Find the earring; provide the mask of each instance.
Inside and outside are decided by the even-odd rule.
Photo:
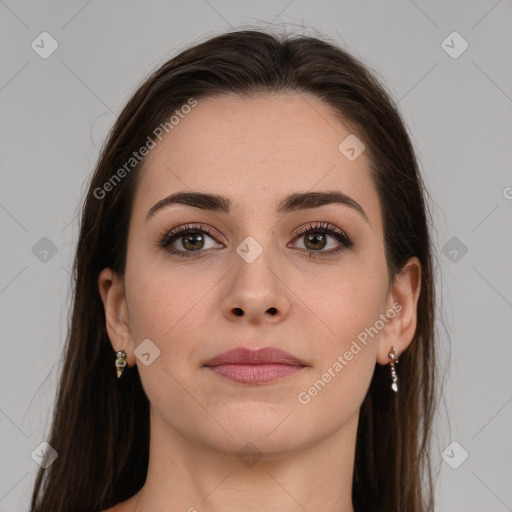
[[[117,378],[120,378],[121,374],[122,374],[127,363],[126,360],[126,352],[123,350],[116,352],[116,359],[115,364],[117,371]]]
[[[396,346],[392,346],[392,352],[389,353],[388,356],[391,360],[390,366],[391,370],[391,376],[392,382],[391,387],[396,393],[398,390],[398,384],[397,386],[398,379],[396,374],[395,363],[398,363],[399,361],[398,357],[398,353],[395,347]]]

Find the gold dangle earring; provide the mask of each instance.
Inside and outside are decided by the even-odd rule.
[[[117,378],[120,378],[125,368],[127,363],[126,358],[126,352],[123,350],[116,352],[116,359],[115,364],[117,371]]]

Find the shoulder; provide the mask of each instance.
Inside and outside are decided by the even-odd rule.
[[[100,512],[123,512],[122,507],[121,509],[119,505],[120,504],[116,505],[115,506],[108,509],[103,510]]]
[[[135,502],[138,495],[135,495],[125,501],[121,502],[110,508],[102,511],[100,512],[133,512],[135,508]]]
[[[108,509],[103,510],[100,512],[125,512],[125,507],[123,507],[123,503],[126,503],[124,502],[122,503],[120,503]]]

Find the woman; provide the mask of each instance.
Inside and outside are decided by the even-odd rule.
[[[434,510],[428,434],[436,402],[433,268],[425,192],[408,134],[391,99],[366,68],[339,47],[314,37],[279,37],[260,31],[239,31],[215,37],[180,53],[157,70],[135,93],[119,117],[103,149],[85,201],[74,268],[75,300],[49,444],[59,457],[38,475],[32,499],[32,512],[297,510],[425,512]]]

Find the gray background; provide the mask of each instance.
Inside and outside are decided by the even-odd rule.
[[[69,1],[65,2],[0,0],[0,31],[2,58],[0,73],[1,147],[0,223],[2,234],[0,297],[2,336],[2,363],[0,401],[1,458],[0,479],[0,512],[26,511],[37,466],[31,455],[47,437],[70,301],[69,274],[78,231],[77,216],[87,180],[95,164],[104,135],[136,87],[147,74],[184,47],[234,27],[264,28],[270,21],[291,31],[313,34],[311,27],[334,39],[373,69],[399,104],[415,144],[428,188],[431,192],[437,232],[433,235],[440,267],[439,283],[442,299],[437,307],[445,321],[438,324],[443,366],[448,368],[440,419],[434,428],[434,464],[438,475],[436,512],[503,512],[512,510],[512,385],[510,332],[512,327],[512,176],[511,167],[512,117],[512,4],[511,0],[459,1],[283,1],[235,2],[231,0],[159,1]],[[58,42],[57,50],[44,60],[30,45],[34,41],[47,52],[50,40],[38,36],[45,30]],[[464,42],[452,36],[442,43],[455,30],[470,46],[455,59],[444,50],[459,53]]]

